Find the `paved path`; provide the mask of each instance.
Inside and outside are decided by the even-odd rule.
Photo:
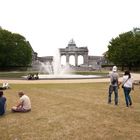
[[[0,83],[7,82],[11,84],[30,84],[45,83],[86,83],[101,82],[109,82],[109,78],[103,78],[99,79],[81,79],[67,80],[10,80],[0,79]],[[140,74],[138,74],[132,73],[132,76],[134,80],[139,80],[140,82]],[[121,81],[122,77],[121,76],[119,80]]]

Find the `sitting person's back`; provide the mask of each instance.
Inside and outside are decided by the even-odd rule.
[[[3,91],[0,91],[0,115],[3,115],[5,113],[6,105],[6,99],[7,98],[3,97]]]
[[[23,103],[22,106],[25,110],[27,110],[31,109],[31,104],[30,100],[28,96],[24,94],[21,98],[20,96],[20,101]]]
[[[31,105],[30,98],[21,91],[21,92],[18,93],[19,97],[20,97],[19,102],[17,105],[17,106],[12,107],[12,111],[15,112],[26,112],[31,111]]]

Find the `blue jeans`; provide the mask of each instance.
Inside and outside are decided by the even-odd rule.
[[[131,91],[131,88],[126,87],[122,88],[124,89],[124,92],[126,104],[127,108],[129,105],[132,105],[132,101],[130,95],[129,95]]]
[[[114,91],[115,96],[114,101],[116,106],[118,103],[118,86],[114,86],[110,85],[109,88],[108,102],[109,103],[111,103],[111,96]]]

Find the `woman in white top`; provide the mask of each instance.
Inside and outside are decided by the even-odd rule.
[[[131,75],[129,71],[125,71],[122,81],[123,89],[125,97],[126,105],[128,107],[132,105],[132,101],[130,95],[131,89],[135,89],[133,87],[133,81]]]

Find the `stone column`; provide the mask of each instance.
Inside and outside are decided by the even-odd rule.
[[[69,64],[69,54],[66,54],[66,63]]]
[[[88,66],[88,54],[86,53],[83,55],[84,59],[84,65]]]
[[[75,57],[75,66],[78,66],[78,56],[76,52]]]

